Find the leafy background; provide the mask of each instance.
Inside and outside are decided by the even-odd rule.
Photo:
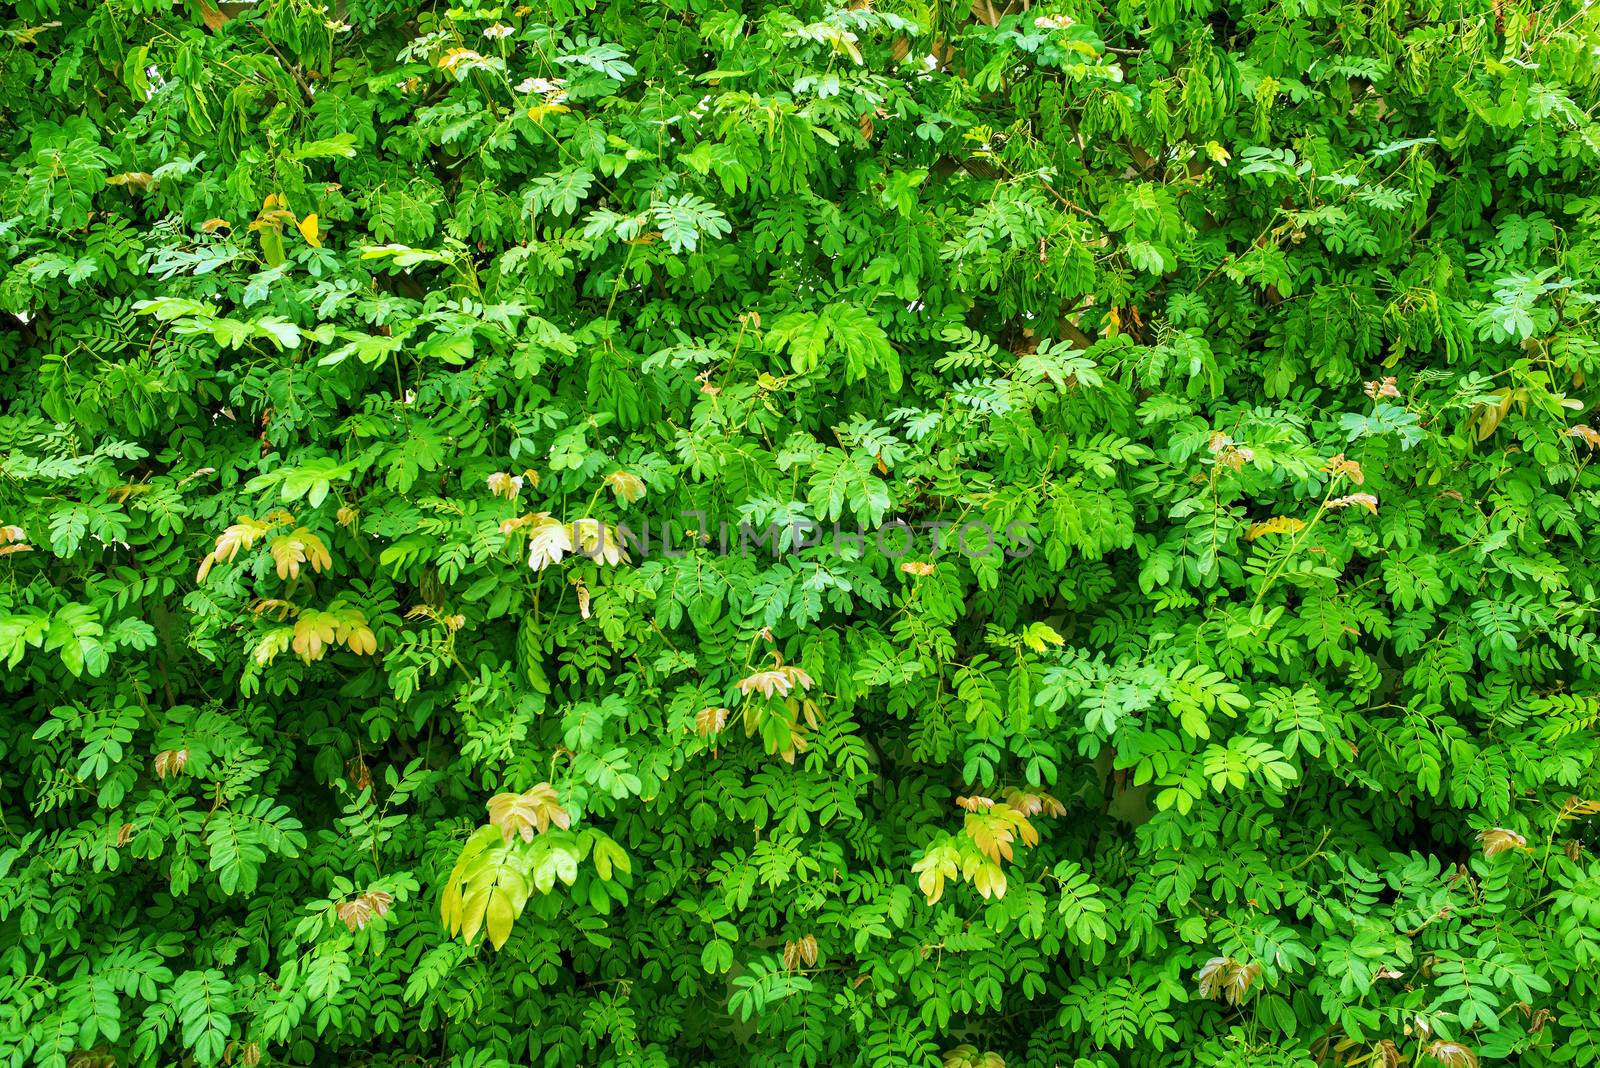
[[[1600,863],[1594,854],[1600,700],[1591,375],[1598,371],[1600,13],[1572,1],[1046,0],[1038,6],[537,0],[530,6],[17,0],[0,22],[0,660],[0,1058],[8,1065],[978,1065],[1587,1065],[1599,1058]],[[820,523],[823,543],[772,552],[623,552],[600,524],[651,519],[683,544],[721,524]],[[1032,555],[933,544],[896,558],[830,534],[897,520],[1030,528]]]

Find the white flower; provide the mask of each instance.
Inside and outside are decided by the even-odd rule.
[[[487,488],[495,495],[513,501],[520,493],[524,485],[524,479],[520,476],[513,476],[505,472],[495,472],[487,477]]]
[[[536,571],[541,571],[548,566],[558,562],[574,549],[568,528],[563,522],[541,512],[530,536],[528,566]]]
[[[493,39],[501,39],[509,36],[514,32],[513,28],[507,25],[497,23],[487,28],[483,32],[484,36]]]
[[[561,79],[554,80],[538,77],[529,77],[520,82],[515,88],[520,93],[536,93],[544,95],[559,91],[566,82]]]

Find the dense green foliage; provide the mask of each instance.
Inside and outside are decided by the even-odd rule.
[[[1044,0],[1039,6],[531,0],[531,5],[15,0],[0,17],[0,691],[0,1065],[689,1066],[1588,1065],[1600,1060],[1600,630],[1600,569],[1585,533],[1600,514],[1594,384],[1600,371],[1600,12],[1572,0]]]

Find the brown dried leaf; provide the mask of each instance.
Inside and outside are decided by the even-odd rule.
[[[1482,847],[1484,855],[1488,857],[1507,851],[1527,851],[1527,841],[1525,836],[1510,829],[1495,827],[1480,831],[1476,837]]]
[[[370,905],[360,897],[341,903],[336,910],[337,916],[347,927],[352,932],[364,929],[370,920],[372,911]]]
[[[1440,1039],[1432,1042],[1424,1049],[1424,1053],[1447,1068],[1478,1068],[1479,1061],[1475,1053],[1469,1048],[1458,1042]]]
[[[1066,815],[1066,809],[1063,803],[1051,795],[1042,791],[1008,788],[1005,792],[1005,803],[1025,817],[1040,815],[1047,817],[1058,817]]]
[[[1241,1004],[1250,989],[1260,977],[1261,969],[1258,963],[1245,964],[1228,957],[1216,957],[1209,959],[1196,976],[1199,992],[1203,997],[1214,1000],[1220,999],[1237,1006]]]
[[[1600,813],[1600,801],[1587,800],[1575,796],[1570,798],[1563,804],[1558,816],[1558,822],[1583,818]]]
[[[710,737],[719,733],[725,728],[729,715],[729,710],[724,707],[706,707],[697,712],[695,716],[695,733],[702,737]]]
[[[1567,431],[1567,435],[1581,439],[1592,449],[1600,446],[1600,432],[1584,424],[1580,424],[1572,427]]]
[[[189,759],[189,753],[186,747],[178,749],[167,750],[157,754],[154,760],[154,770],[158,777],[163,780],[183,772]]]

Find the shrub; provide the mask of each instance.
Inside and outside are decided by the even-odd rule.
[[[430,1065],[1429,1066],[1593,1064],[1599,1055],[1600,862],[1594,851],[1600,709],[1594,390],[1600,237],[1600,13],[1585,3],[1192,0],[729,5],[717,0],[537,0],[520,5],[16,0],[0,29],[0,310],[0,686],[0,1061],[9,1065]]]

